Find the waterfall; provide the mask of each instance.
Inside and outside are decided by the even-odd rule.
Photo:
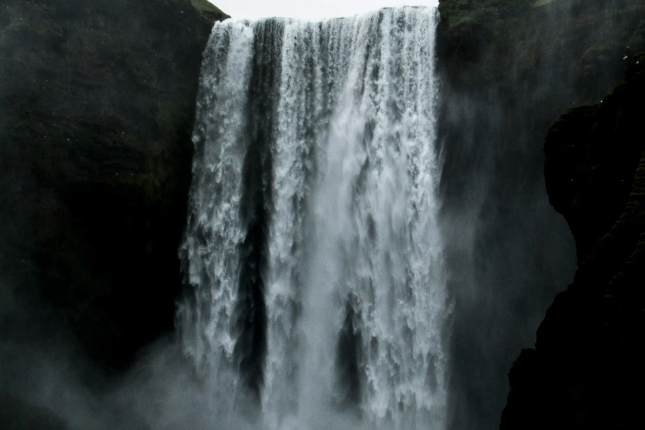
[[[204,58],[194,134],[195,156],[186,236],[181,252],[188,291],[179,305],[177,319],[185,353],[193,359],[200,373],[214,382],[214,402],[231,417],[245,407],[257,410],[253,420],[266,429],[309,429],[340,428],[351,421],[351,428],[418,429],[444,430],[446,422],[446,341],[444,337],[447,306],[437,191],[441,163],[435,140],[435,108],[437,93],[434,71],[435,9],[408,7],[386,9],[359,17],[312,22],[273,18],[254,22],[229,20],[215,25]]]

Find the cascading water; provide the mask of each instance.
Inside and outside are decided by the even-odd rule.
[[[440,165],[435,140],[434,9],[408,7],[384,10],[356,18],[307,22],[279,18],[255,22],[231,21],[216,24],[205,53],[194,137],[196,152],[187,232],[182,254],[189,291],[179,307],[178,320],[186,353],[193,357],[200,371],[212,379],[216,387],[214,400],[233,416],[242,402],[256,404],[262,429],[307,429],[338,428],[351,420],[353,428],[444,429],[446,410],[446,350],[443,338],[447,309],[436,191]]]

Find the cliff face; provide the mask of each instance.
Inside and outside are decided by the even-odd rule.
[[[535,341],[534,333],[555,295],[568,284],[575,270],[575,248],[587,247],[580,238],[609,227],[623,209],[605,203],[600,196],[614,193],[613,188],[583,191],[602,195],[570,210],[566,220],[585,218],[601,206],[604,215],[594,215],[592,225],[574,228],[575,244],[568,226],[549,204],[558,198],[544,187],[544,137],[555,120],[570,107],[599,102],[621,79],[634,53],[644,49],[645,4],[635,0],[589,1],[567,0],[486,0],[482,1],[440,0],[441,21],[437,33],[438,70],[442,81],[438,128],[444,156],[444,169],[441,187],[444,201],[443,215],[460,228],[448,232],[447,259],[451,272],[450,289],[454,305],[451,344],[452,379],[450,384],[452,429],[496,429],[509,389],[501,384],[521,348]]]
[[[587,98],[609,92],[621,78],[624,72],[623,55],[631,56],[645,49],[645,6],[638,0],[484,0],[476,3],[462,0],[440,0],[441,22],[439,28],[439,55],[451,85],[473,89],[483,84],[527,80],[536,85],[545,84],[536,80],[535,73],[545,67],[553,69],[552,78],[568,83],[577,98],[569,103],[579,104]]]
[[[192,157],[191,131],[202,51],[214,21],[226,16],[203,0],[81,0],[29,1],[7,0],[0,5],[0,221],[0,282],[3,297],[11,297],[15,305],[0,311],[2,332],[18,338],[40,330],[45,338],[54,320],[70,329],[93,359],[110,367],[125,366],[141,346],[173,327],[175,297],[180,288],[178,245],[183,228]],[[39,313],[27,317],[21,315],[38,303]]]
[[[576,239],[578,266],[573,283],[555,299],[538,330],[535,348],[524,350],[509,374],[511,390],[502,420],[502,429],[565,428],[569,429],[596,428],[628,429],[641,428],[645,420],[645,395],[640,388],[645,382],[645,347],[645,291],[642,286],[645,275],[645,143],[642,130],[642,120],[645,116],[645,54],[639,54],[628,71],[625,80],[599,104],[573,109],[561,117],[549,130],[544,148],[546,156],[545,173],[548,193],[554,208],[566,218]]]

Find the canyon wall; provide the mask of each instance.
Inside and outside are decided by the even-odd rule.
[[[451,403],[454,429],[489,429],[498,427],[509,389],[502,382],[521,349],[534,344],[536,331],[555,295],[570,283],[576,268],[576,243],[580,234],[572,235],[566,221],[551,207],[544,180],[544,139],[550,127],[564,111],[572,107],[598,103],[622,78],[635,53],[644,50],[645,7],[641,1],[493,0],[473,2],[458,0],[441,0],[439,8],[441,17],[437,37],[438,70],[442,84],[440,101],[439,136],[445,158],[443,178],[444,216],[458,226],[449,236],[450,291],[454,302],[452,344]],[[612,216],[622,209],[615,207]],[[614,220],[606,220],[603,228]]]
[[[8,1],[0,5],[0,264],[0,282],[4,305],[0,317],[3,335],[14,340],[46,339],[64,332],[80,340],[83,349],[105,368],[126,367],[138,349],[174,326],[175,299],[181,288],[177,251],[185,222],[187,194],[191,178],[192,143],[191,137],[202,52],[214,22],[226,16],[204,0],[107,0]]]

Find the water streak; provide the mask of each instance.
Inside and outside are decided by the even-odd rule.
[[[216,24],[205,54],[194,137],[196,151],[187,231],[182,253],[188,288],[177,315],[186,354],[192,356],[200,371],[214,379],[221,389],[212,401],[228,405],[234,415],[239,391],[255,401],[263,429],[339,427],[350,422],[352,427],[443,430],[446,417],[446,351],[444,335],[447,309],[437,194],[440,162],[435,145],[436,82],[434,76],[435,10],[423,8],[395,8],[355,18],[308,22],[292,20],[230,21]]]

